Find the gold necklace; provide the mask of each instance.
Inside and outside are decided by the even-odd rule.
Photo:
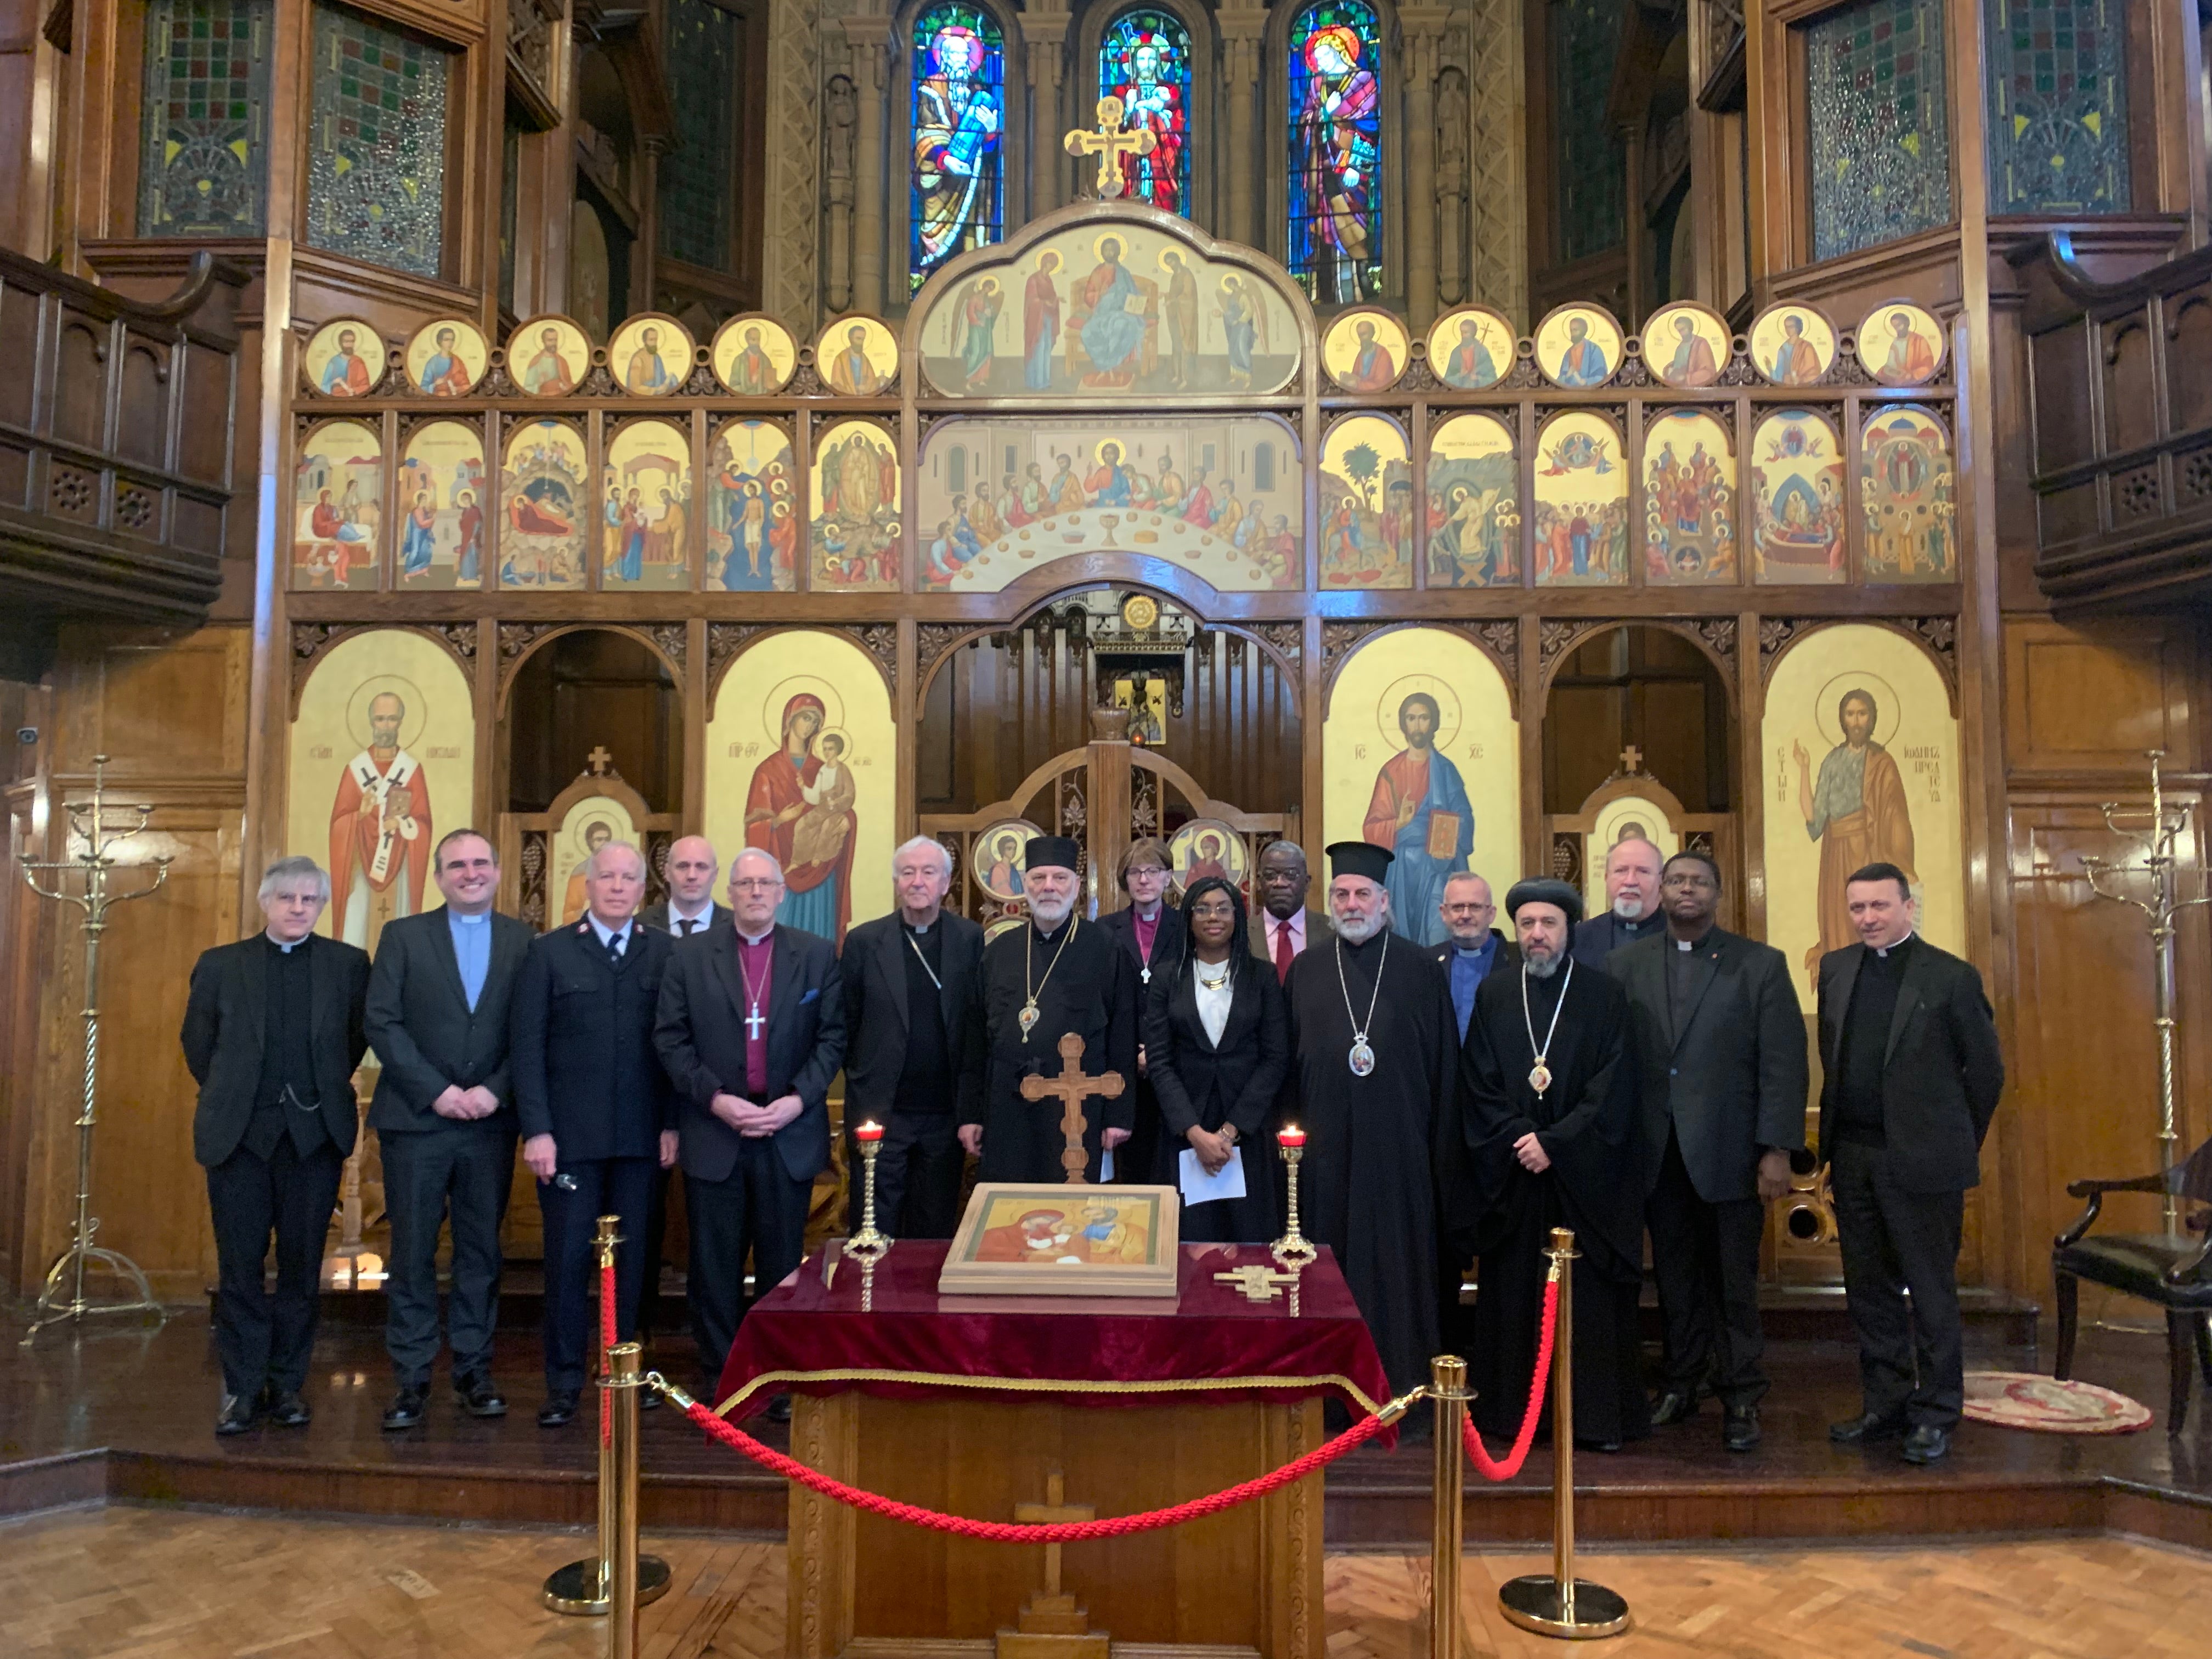
[[[1024,966],[1025,1002],[1017,1018],[1025,1045],[1030,1033],[1041,1017],[1036,999],[1048,982],[1052,972],[1079,925],[1079,918],[1071,915],[1067,931],[1061,940],[1042,980],[1031,989],[1030,982],[1033,963],[1031,952],[1036,933],[1034,919],[1024,934]]]

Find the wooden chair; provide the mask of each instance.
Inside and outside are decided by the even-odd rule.
[[[2062,1382],[2069,1376],[2076,1339],[2078,1281],[2083,1279],[2161,1306],[2166,1314],[2170,1386],[2169,1435],[2179,1435],[2185,1423],[2195,1370],[2201,1368],[2212,1390],[2212,1336],[2206,1322],[2212,1315],[2212,1277],[2206,1271],[2208,1252],[2212,1252],[2212,1209],[2197,1211],[2186,1218],[2187,1232],[2175,1238],[2156,1234],[2089,1236],[2108,1193],[2172,1194],[2189,1204],[2212,1205],[2212,1140],[2206,1141],[2185,1162],[2158,1173],[2125,1180],[2081,1180],[2068,1184],[2068,1195],[2087,1201],[2082,1215],[2054,1241],[2052,1257],[2058,1326],[2054,1376]]]

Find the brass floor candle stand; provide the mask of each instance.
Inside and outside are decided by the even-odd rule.
[[[78,906],[84,917],[84,1042],[82,1107],[78,1120],[78,1168],[72,1241],[47,1273],[21,1346],[30,1346],[41,1328],[66,1322],[75,1323],[88,1315],[152,1313],[161,1323],[167,1319],[142,1270],[124,1254],[94,1244],[98,1222],[90,1213],[93,1136],[96,1121],[100,1015],[98,993],[99,949],[108,911],[115,904],[149,896],[165,884],[172,857],[154,857],[152,882],[128,892],[109,892],[110,872],[117,865],[113,849],[146,830],[154,808],[147,805],[118,810],[135,814],[137,821],[126,829],[111,829],[104,794],[105,755],[97,755],[90,800],[66,805],[73,841],[82,845],[76,857],[52,862],[21,861],[26,884],[42,897]],[[88,1301],[85,1283],[88,1267],[101,1267],[128,1285],[130,1294],[120,1300]],[[54,877],[52,888],[40,884],[40,872]],[[82,891],[70,890],[70,877],[81,878]]]
[[[616,1379],[615,1356],[626,1351],[631,1357],[631,1382],[625,1392],[610,1393],[613,1433],[602,1438],[599,1449],[598,1490],[598,1549],[594,1555],[559,1567],[544,1581],[540,1599],[549,1610],[577,1616],[610,1613],[621,1557],[628,1550],[632,1626],[636,1606],[652,1603],[667,1591],[672,1577],[667,1563],[656,1556],[639,1556],[636,1547],[637,1460],[636,1443],[638,1345],[632,1343],[603,1350],[600,1356],[601,1388],[612,1391],[621,1387]],[[595,1241],[600,1285],[615,1259],[619,1216],[598,1217]],[[623,1414],[627,1410],[630,1422],[624,1475]]]
[[[1572,1231],[1555,1227],[1545,1255],[1559,1270],[1553,1364],[1553,1443],[1554,1449],[1554,1559],[1553,1573],[1515,1577],[1499,1590],[1500,1609],[1512,1624],[1536,1633],[1566,1639],[1593,1639],[1622,1633],[1630,1626],[1630,1612],[1625,1599],[1605,1586],[1576,1577],[1574,1532],[1571,1261],[1577,1257]]]
[[[2135,906],[2148,917],[2153,952],[2154,997],[2154,1022],[2158,1048],[2160,1166],[2170,1170],[2180,1161],[2175,1079],[2175,920],[2180,911],[2212,902],[2212,893],[2177,902],[2177,841],[2187,830],[2194,809],[2190,805],[2167,806],[2160,775],[2161,750],[2147,750],[2152,771],[2148,809],[2123,808],[2118,802],[2106,802],[2100,809],[2107,829],[2129,847],[2119,860],[2085,858],[2082,862],[2096,896]],[[2162,1199],[2163,1228],[2169,1238],[2179,1236],[2179,1196],[2169,1190]],[[2150,876],[2150,898],[2138,899],[2118,889],[2122,882],[2139,871]],[[2138,849],[2144,856],[2142,866],[2128,865],[2124,860]]]

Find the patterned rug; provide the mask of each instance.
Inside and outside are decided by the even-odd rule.
[[[1966,1374],[1964,1414],[1969,1419],[2004,1427],[2065,1434],[2103,1434],[2136,1432],[2149,1425],[2154,1415],[2148,1407],[2120,1393],[2079,1381],[2059,1381],[2044,1375],[2009,1371],[1970,1371]]]

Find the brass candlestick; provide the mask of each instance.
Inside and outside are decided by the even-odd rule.
[[[876,1162],[884,1133],[880,1126],[870,1121],[856,1128],[855,1138],[863,1162],[863,1194],[862,1226],[846,1243],[845,1254],[860,1259],[865,1269],[870,1268],[887,1253],[895,1241],[881,1232],[876,1225]]]
[[[99,1045],[98,964],[100,939],[111,906],[149,896],[165,884],[172,856],[156,855],[152,882],[129,892],[112,893],[107,889],[116,848],[146,830],[154,809],[149,804],[121,810],[137,814],[129,829],[111,829],[103,791],[106,755],[95,755],[94,786],[89,801],[64,805],[81,851],[68,860],[44,862],[24,859],[21,866],[27,885],[42,897],[76,905],[83,914],[85,965],[82,1091],[78,1129],[77,1184],[72,1240],[45,1278],[22,1346],[29,1346],[44,1327],[96,1314],[151,1313],[165,1322],[166,1316],[141,1269],[125,1255],[94,1243],[98,1222],[90,1213],[93,1133],[96,1121]],[[94,1302],[85,1297],[86,1269],[101,1267],[126,1283],[131,1294],[121,1300]],[[39,872],[52,872],[55,885],[41,885]],[[81,878],[82,890],[70,890],[70,877]]]
[[[1300,1231],[1298,1196],[1299,1169],[1304,1149],[1304,1133],[1292,1126],[1286,1126],[1278,1135],[1279,1146],[1287,1170],[1286,1232],[1271,1246],[1271,1255],[1283,1267],[1295,1271],[1317,1261],[1318,1249],[1304,1237]]]

